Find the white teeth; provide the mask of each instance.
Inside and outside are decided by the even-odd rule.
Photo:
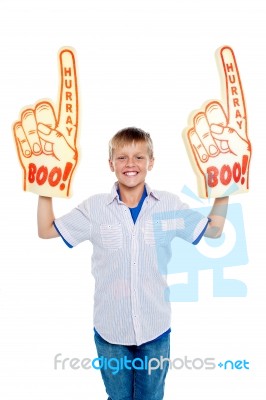
[[[137,175],[137,172],[126,172],[125,175],[129,176],[133,176]]]

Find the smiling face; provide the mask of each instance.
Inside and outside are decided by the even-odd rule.
[[[139,188],[144,185],[145,179],[148,171],[152,169],[154,163],[154,159],[149,156],[147,143],[143,141],[137,141],[114,149],[113,153],[112,158],[109,162],[110,167],[111,171],[115,172],[120,187],[126,188],[128,189]]]

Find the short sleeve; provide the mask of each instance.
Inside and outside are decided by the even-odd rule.
[[[156,219],[158,224],[160,220],[160,230],[164,231],[165,233],[170,235],[169,237],[175,236],[180,238],[190,243],[197,244],[203,235],[205,231],[209,221],[208,217],[193,209],[187,208],[178,210],[160,213],[154,215],[154,223]]]
[[[91,234],[91,226],[88,209],[88,205],[87,200],[75,208],[70,212],[63,216],[59,218],[55,219],[54,224],[55,228],[66,244],[70,247],[74,247],[83,241],[90,240]]]
[[[207,228],[209,223],[212,220],[209,218],[208,217],[206,222],[205,219],[200,222],[199,226],[195,229],[194,236],[195,238],[192,244],[197,245],[200,241],[204,235],[205,232]]]

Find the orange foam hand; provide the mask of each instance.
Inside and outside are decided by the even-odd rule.
[[[15,123],[13,128],[18,155],[23,171],[23,189],[43,196],[52,197],[69,197],[71,193],[71,182],[78,160],[77,138],[78,132],[78,91],[75,58],[73,49],[65,48],[59,52],[60,82],[58,106],[57,113],[51,102],[47,101],[38,102],[34,107],[27,107],[22,110],[20,116],[20,120]]]
[[[192,115],[189,123],[189,127],[184,132],[184,137],[189,157],[197,177],[199,196],[203,198],[214,197],[212,198],[227,196],[225,195],[247,192],[249,188],[249,171],[251,152],[251,144],[248,138],[247,123],[247,118],[244,95],[236,60],[233,50],[229,47],[224,47],[218,50],[218,56],[222,70],[224,85],[224,91],[226,95],[225,104],[219,101],[209,101],[205,107]]]

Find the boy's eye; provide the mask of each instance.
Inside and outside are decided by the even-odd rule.
[[[128,157],[124,156],[118,156],[117,159],[120,160],[124,160]],[[141,160],[145,158],[142,156],[136,156],[137,161],[138,160]]]

